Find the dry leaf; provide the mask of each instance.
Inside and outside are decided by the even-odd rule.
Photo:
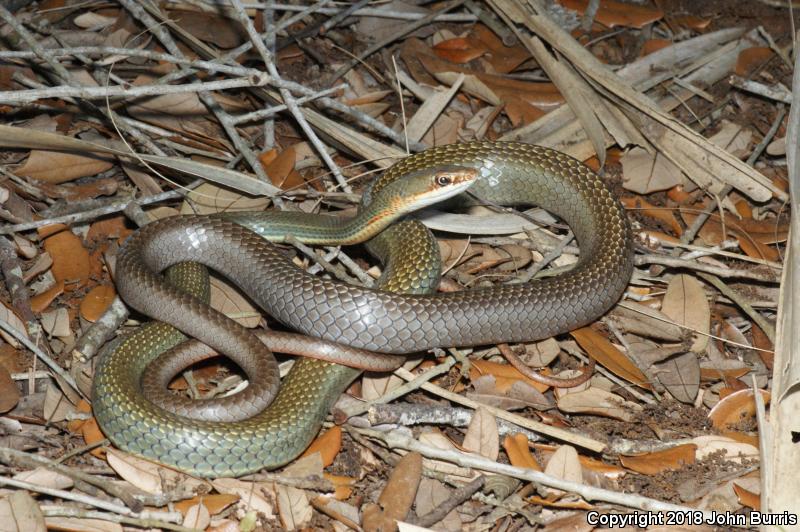
[[[748,77],[755,69],[759,68],[769,60],[773,56],[774,52],[768,47],[751,47],[743,50],[739,53],[734,70],[735,74],[742,77]]]
[[[418,517],[422,517],[448,501],[452,496],[452,490],[439,480],[423,477],[420,482],[415,501],[415,512]],[[436,524],[437,530],[442,530],[450,532],[460,532],[463,528],[463,523],[457,511],[452,509],[444,518]]]
[[[641,197],[628,197],[619,198],[621,202],[626,209],[639,211],[642,215],[652,218],[664,224],[672,230],[675,235],[680,236],[684,230],[673,213],[670,209],[656,206],[651,204]]]
[[[464,449],[481,455],[493,461],[497,460],[499,453],[499,436],[496,419],[489,411],[479,406],[473,415],[465,435],[462,445]]]
[[[451,39],[442,41],[433,46],[433,51],[441,58],[454,63],[464,64],[476,59],[486,53],[487,49],[481,43],[461,37]]]
[[[64,293],[65,284],[63,280],[58,280],[53,286],[31,298],[31,308],[33,312],[40,313],[44,311],[55,299]]]
[[[70,291],[84,286],[88,281],[91,272],[90,257],[80,238],[68,230],[63,230],[45,239],[43,244],[44,248],[52,258],[53,264],[51,271],[56,281],[63,281],[65,290]]]
[[[520,381],[514,381],[509,388],[504,391],[500,391],[497,386],[497,378],[492,375],[484,375],[472,381],[474,392],[468,392],[467,397],[480,403],[509,411],[529,407],[544,410],[552,408],[552,404],[543,394],[526,382]]]
[[[672,323],[670,319],[660,311],[632,301],[626,301],[613,308],[609,315],[609,319],[622,330],[639,335],[666,341],[677,342],[682,341],[684,334],[684,329]]]
[[[482,360],[473,360],[470,366],[470,379],[474,381],[483,376],[490,375],[495,378],[495,385],[498,392],[503,394],[507,393],[516,382],[522,381],[528,384],[540,392],[546,391],[549,387],[526,377],[514,367],[508,364],[504,364]]]
[[[633,412],[642,410],[638,404],[625,400],[619,396],[596,387],[591,387],[584,391],[567,394],[557,400],[559,410],[570,413],[577,413],[592,414],[617,419],[628,422],[634,421]]]
[[[287,190],[303,186],[305,182],[301,175],[295,170],[296,160],[296,154],[293,145],[280,152],[273,148],[267,152],[260,155],[259,159],[264,169],[270,180],[276,187]]]
[[[576,449],[569,445],[561,445],[550,458],[544,470],[545,474],[571,482],[582,483],[583,479],[582,467]],[[550,493],[558,495],[563,495],[563,491],[550,488],[544,488]]]
[[[47,334],[54,337],[65,338],[70,337],[72,334],[70,326],[70,319],[66,308],[61,307],[57,309],[44,312],[41,317],[41,321],[42,327]]]
[[[270,516],[275,514],[274,509],[269,497],[265,496],[265,492],[275,497],[272,483],[254,482],[246,482],[228,478],[212,480],[211,484],[219,493],[235,495],[240,497],[240,502],[246,509],[256,511]]]
[[[249,328],[256,328],[260,323],[262,318],[260,313],[245,297],[241,295],[240,291],[226,281],[216,276],[212,275],[210,278],[210,306],[215,309],[224,314],[243,326]]]
[[[211,519],[209,510],[203,503],[197,503],[189,508],[185,514],[182,523],[183,526],[195,529],[202,530],[206,529],[210,524]]]
[[[368,504],[362,510],[362,523],[365,531],[375,531],[380,530],[385,531],[394,530],[396,526],[396,521],[405,520],[413,504],[420,483],[422,472],[422,458],[420,454],[415,452],[409,452],[399,461],[394,469],[390,474],[387,482],[378,500],[378,504]]]
[[[683,403],[692,404],[697,396],[700,382],[700,368],[697,356],[691,352],[685,352],[655,364],[657,379],[670,393],[674,398]]]
[[[721,120],[721,130],[707,140],[739,157],[746,156],[749,152],[749,145],[752,138],[752,131],[727,120]]]
[[[536,459],[530,451],[528,438],[523,434],[516,433],[512,435],[506,436],[503,442],[503,447],[507,454],[512,465],[516,467],[526,467],[538,471],[542,471],[541,467]]]
[[[104,285],[98,285],[88,292],[81,302],[80,307],[80,313],[82,318],[93,323],[99,319],[105,312],[111,304],[116,296],[116,292],[113,285],[108,284]]]
[[[698,436],[692,439],[691,442],[697,445],[697,459],[701,460],[712,454],[722,450],[724,451],[724,458],[739,463],[743,460],[758,460],[760,455],[758,450],[755,446],[748,444],[739,442],[730,437],[709,435],[710,436]]]
[[[6,413],[12,409],[18,404],[20,397],[19,389],[8,371],[4,366],[0,366],[0,414]]]
[[[46,388],[43,409],[43,417],[50,422],[58,422],[66,420],[68,415],[76,412],[76,408],[55,384],[50,383]],[[70,430],[78,430],[75,428],[70,428]]]
[[[691,351],[698,353],[704,352],[708,344],[710,328],[710,307],[701,283],[694,277],[684,274],[677,274],[671,279],[662,303],[661,311],[676,323],[698,331],[691,346]]]
[[[185,516],[190,509],[200,503],[206,507],[211,515],[219,513],[232,504],[239,500],[239,496],[235,494],[207,494],[196,496],[190,499],[179,501],[174,503],[175,510],[179,511]]]
[[[110,447],[107,451],[107,459],[110,466],[116,471],[118,475],[138,488],[150,494],[163,494],[163,486],[181,485],[185,488],[199,490],[203,488],[207,490],[207,483],[184,474],[157,464],[114,449]]]
[[[692,444],[686,444],[659,451],[636,455],[620,455],[619,458],[623,466],[636,472],[648,475],[655,475],[664,471],[677,470],[681,469],[687,465],[695,463],[695,454],[698,446]]]
[[[637,28],[641,28],[656,21],[661,19],[664,15],[661,10],[645,6],[633,5],[612,0],[604,0],[600,5],[596,12],[594,20],[598,23],[610,28],[618,26]],[[559,0],[560,4],[570,10],[577,11],[582,14],[585,12],[589,0]]]
[[[753,418],[755,415],[756,406],[752,389],[743,389],[728,395],[719,401],[709,412],[708,417],[712,425],[719,430],[729,430],[733,426],[740,424],[742,421]],[[768,405],[770,398],[770,393],[764,390],[759,390],[762,396],[764,403]]]
[[[639,386],[650,389],[650,385],[645,376],[638,367],[603,336],[589,327],[583,327],[570,333],[585,351],[600,364],[620,377]]]
[[[0,498],[0,521],[4,532],[46,532],[46,528],[44,518],[36,502],[27,491],[18,490],[12,492],[7,496]]]
[[[327,467],[332,464],[336,456],[340,451],[342,443],[342,431],[340,426],[336,425],[316,438],[303,453],[301,456],[307,456],[319,451],[322,462],[322,467]]]
[[[306,526],[311,520],[313,516],[313,510],[309,502],[305,491],[294,487],[281,484],[276,484],[277,501],[279,514],[281,522],[285,530],[293,531]]]
[[[0,304],[0,318],[21,334],[24,338],[29,338],[27,331],[24,324],[10,308],[1,303]],[[17,349],[20,345],[18,341],[3,330],[0,330],[0,336],[11,345]]]
[[[684,183],[680,169],[660,152],[653,154],[642,148],[634,147],[621,158],[621,162],[623,169],[623,187],[639,194],[645,194],[668,189]]]
[[[92,176],[102,173],[112,168],[113,164],[107,156],[93,155],[81,155],[73,153],[38,150],[34,149],[25,163],[15,171],[17,175],[34,179],[47,183],[56,184],[67,182],[83,177]]]
[[[266,197],[253,197],[244,195],[211,183],[203,183],[188,193],[187,200],[181,205],[180,214],[210,214],[221,212],[262,211],[269,205],[270,200]]]

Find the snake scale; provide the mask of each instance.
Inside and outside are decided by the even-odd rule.
[[[380,251],[392,254],[381,289],[363,288],[310,275],[293,265],[281,251],[258,235],[264,227],[255,217],[234,220],[211,216],[174,217],[147,225],[130,238],[117,260],[117,285],[127,304],[191,333],[201,331],[200,339],[212,345],[227,323],[197,322],[206,318],[208,306],[200,299],[165,289],[167,283],[156,273],[175,264],[196,261],[226,274],[271,316],[290,328],[312,336],[382,353],[405,354],[435,348],[538,340],[593,322],[620,298],[633,271],[632,233],[622,208],[599,177],[581,162],[551,149],[520,143],[479,142],[436,147],[401,160],[375,181],[364,196],[362,212],[381,197],[381,192],[412,173],[450,166],[473,168],[481,175],[470,189],[479,198],[503,205],[539,205],[569,224],[581,248],[579,260],[569,272],[537,281],[449,293],[425,293],[438,276],[437,264],[427,271],[420,265],[439,255],[434,240],[417,222],[400,222],[374,240]],[[147,365],[162,352],[183,341],[183,335],[164,323],[151,323],[102,356],[95,371],[93,409],[103,431],[118,447],[203,477],[236,476],[289,463],[312,440],[334,400],[359,371],[317,360],[301,359],[285,380],[274,403],[260,414],[242,421],[218,423],[183,418],[154,405],[142,395],[139,380]]]

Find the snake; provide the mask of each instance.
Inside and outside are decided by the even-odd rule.
[[[201,477],[238,476],[287,464],[303,451],[319,430],[332,404],[360,370],[313,359],[300,359],[284,381],[271,407],[248,419],[222,423],[183,418],[150,402],[141,392],[140,377],[152,360],[184,340],[183,332],[228,355],[241,348],[269,351],[259,342],[210,309],[203,299],[186,293],[160,275],[163,270],[194,261],[226,275],[279,323],[302,334],[374,352],[405,355],[435,348],[533,341],[560,334],[591,323],[619,301],[633,272],[633,237],[625,212],[603,180],[587,166],[561,151],[523,143],[481,141],[435,147],[400,160],[367,188],[356,221],[362,226],[387,220],[396,200],[384,199],[410,176],[447,170],[470,181],[471,198],[460,194],[449,201],[464,205],[486,202],[509,206],[538,205],[562,219],[573,232],[581,252],[571,270],[535,281],[444,293],[430,293],[438,279],[439,265],[422,267],[439,259],[434,239],[417,221],[401,221],[370,240],[379,256],[389,254],[383,285],[371,289],[313,275],[297,267],[278,246],[268,241],[275,226],[262,213],[171,217],[144,226],[128,239],[117,257],[117,290],[128,305],[155,319],[102,356],[94,369],[93,408],[100,427],[117,447]],[[320,219],[295,212],[281,231],[313,241],[324,232],[323,242],[343,225]],[[350,230],[340,240],[346,244],[358,240]]]

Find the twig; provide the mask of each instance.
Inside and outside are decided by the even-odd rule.
[[[393,403],[391,404],[373,404],[367,412],[367,420],[372,425],[393,424],[403,426],[408,426],[420,424],[449,425],[455,427],[467,427],[473,418],[473,410],[434,404]],[[498,433],[502,435],[517,433],[522,433],[531,441],[541,440],[540,436],[534,432],[502,419],[497,419]],[[357,418],[350,418],[349,423],[357,427]]]
[[[425,457],[454,463],[462,467],[472,468],[508,476],[577,494],[588,501],[600,501],[648,511],[679,512],[683,513],[698,511],[692,508],[676,505],[637,495],[616,492],[558,478],[530,469],[498,463],[477,455],[454,449],[439,449],[422,443],[399,431],[384,433],[368,429],[354,429],[352,430],[384,442],[391,448],[402,449],[418,452]],[[704,518],[711,518],[711,511],[703,511]]]
[[[73,479],[76,483],[79,490],[87,491],[86,486],[80,485],[83,484],[98,488],[115,497],[119,498],[132,510],[138,512],[143,509],[143,505],[160,506],[172,501],[162,496],[143,493],[131,493],[130,488],[106,480],[102,478],[89,475],[82,471],[56,462],[42,456],[31,454],[5,447],[0,447],[0,461],[8,465],[33,469],[40,466]]]
[[[600,453],[605,447],[604,443],[581,434],[538,422],[490,405],[483,404],[440,387],[428,382],[421,385],[422,389],[453,402],[472,408],[483,407],[495,416],[533,431],[563,441],[567,441],[574,445]],[[417,377],[403,368],[398,368],[394,373],[405,380],[411,381]]]
[[[95,519],[134,526],[138,528],[147,529],[161,529],[170,530],[178,532],[198,532],[197,528],[190,528],[177,524],[171,523],[158,519],[146,519],[122,516],[109,513],[90,510],[84,510],[76,508],[52,505],[40,505],[40,509],[45,517],[74,517],[86,519]]]
[[[66,68],[53,58],[51,54],[38,43],[32,34],[26,30],[7,9],[0,3],[0,17],[8,23],[26,43],[34,53],[48,64],[62,81],[78,87],[83,84],[74,78]],[[121,128],[148,149],[152,153],[164,156],[164,152],[149,139],[135,128],[123,123]],[[121,118],[114,111],[97,107],[89,101],[84,103],[91,111],[106,117],[113,122],[121,122]]]
[[[176,94],[204,91],[215,91],[236,88],[260,86],[266,85],[267,77],[263,75],[258,78],[237,78],[226,80],[192,83],[180,85],[109,86],[93,87],[76,87],[65,85],[42,89],[35,89],[15,91],[0,91],[0,102],[7,103],[25,103],[46,98],[76,97],[88,100],[118,97],[126,97],[135,98],[145,96]]]
[[[699,271],[697,275],[709,282],[744,311],[764,332],[772,343],[774,344],[776,340],[775,334],[776,334],[775,326],[754,309],[746,297],[723,282],[718,277]]]
[[[783,104],[778,104],[778,109],[776,117],[767,133],[762,139],[747,159],[747,164],[752,166],[770,142],[778,130],[787,111]],[[697,217],[681,237],[681,242],[688,243],[694,239],[699,231],[714,211],[716,207],[715,203],[710,203]],[[727,183],[719,192],[718,197],[723,198],[732,191],[733,187]]]
[[[180,522],[183,516],[178,512],[155,512],[151,511],[135,512],[123,506],[94,497],[74,492],[51,488],[27,482],[0,476],[0,485],[6,485],[28,490],[49,495],[55,497],[73,501],[92,506],[121,515],[143,519],[153,519],[162,520],[168,522]]]
[[[286,89],[281,88],[279,91],[286,106],[317,151],[319,156],[326,164],[343,191],[350,193],[351,189],[338,166],[329,155],[326,148],[308,123],[291,93]],[[275,65],[271,54],[267,49],[254,27],[252,21],[245,11],[240,0],[231,0],[233,6],[236,11],[239,20],[247,32],[255,48],[259,53],[270,75],[276,79],[282,79]]]
[[[54,360],[43,351],[27,337],[7,322],[6,320],[0,319],[0,328],[18,340],[30,350],[39,358],[55,373],[60,377],[83,397],[85,397],[70,374],[66,371]]]
[[[347,418],[362,414],[368,411],[373,405],[388,403],[406,394],[419,389],[422,385],[439,376],[448,372],[456,362],[455,358],[449,357],[446,361],[427,370],[406,383],[391,390],[377,399],[356,404],[348,408],[342,409],[343,414]],[[402,367],[394,372],[397,373]]]
[[[448,499],[431,511],[421,516],[412,517],[409,522],[420,527],[430,527],[442,520],[446,517],[448,513],[456,508],[464,502],[468,500],[479,490],[484,486],[486,476],[480,475],[469,483],[450,493]]]
[[[332,84],[344,75],[357,64],[385,46],[425,25],[430,24],[439,14],[443,14],[456,8],[463,4],[465,0],[452,0],[441,7],[438,11],[429,14],[401,28],[397,31],[382,39],[369,47],[363,52],[357,55],[356,59],[350,61],[334,73],[328,80],[328,84]]]
[[[427,15],[411,12],[404,10],[396,10],[377,8],[364,8],[358,10],[351,15],[356,16],[386,18],[404,20],[418,20],[423,18]],[[274,3],[243,4],[247,8],[266,9],[282,11],[303,11],[307,7],[288,4]],[[434,17],[433,21],[438,22],[475,22],[478,17],[468,14],[445,14],[441,12]],[[335,15],[342,10],[335,8],[323,8],[316,11],[319,13],[329,15]]]
[[[736,75],[732,75],[729,79],[731,85],[740,89],[769,99],[787,104],[791,104],[791,92],[782,86],[768,86],[761,83],[746,79]]]
[[[725,278],[738,278],[755,280],[773,284],[781,282],[779,276],[772,272],[762,272],[758,270],[751,270],[733,269],[715,266],[697,261],[690,261],[674,257],[652,254],[645,254],[643,255],[637,255],[634,259],[635,264],[639,266],[654,264],[677,268],[684,268],[704,272]]]
[[[543,256],[542,260],[531,265],[525,273],[517,279],[510,281],[509,284],[525,283],[530,281],[532,279],[551,262],[561,256],[568,244],[572,241],[574,237],[573,233],[570,230],[558,243],[556,246]]]
[[[247,122],[255,121],[267,118],[286,110],[287,106],[283,103],[269,108],[255,111],[234,117],[232,122],[236,125]],[[343,84],[296,99],[296,103],[299,105],[315,100],[342,90],[346,86]]]

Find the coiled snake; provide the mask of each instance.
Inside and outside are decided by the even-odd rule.
[[[144,227],[129,239],[117,260],[117,285],[126,303],[158,320],[166,321],[226,354],[244,349],[266,350],[261,343],[212,313],[202,300],[170,287],[157,273],[176,264],[194,260],[226,274],[269,314],[288,327],[308,335],[382,353],[406,354],[434,348],[539,340],[590,323],[612,306],[625,290],[633,268],[631,231],[623,210],[599,177],[586,166],[561,152],[520,143],[477,142],[433,148],[400,161],[374,182],[364,198],[360,215],[379,222],[392,207],[382,195],[411,175],[447,172],[466,182],[480,174],[471,189],[478,197],[504,205],[537,204],[567,222],[581,247],[578,263],[567,273],[527,283],[449,293],[424,294],[438,278],[438,251],[429,234],[416,222],[401,222],[373,241],[380,252],[391,254],[382,290],[359,287],[310,275],[294,266],[277,247],[263,241],[271,231],[258,215],[235,215],[230,219],[212,216],[186,216],[161,220]],[[143,396],[139,381],[147,365],[163,351],[183,341],[183,335],[163,323],[148,324],[99,361],[95,374],[93,408],[103,431],[118,447],[203,477],[234,476],[283,465],[300,453],[316,434],[331,404],[359,371],[317,360],[301,359],[285,381],[273,405],[250,419],[223,423],[187,419],[154,405]],[[299,241],[312,232],[308,215],[300,215],[278,231],[291,232]],[[191,274],[185,285],[202,294]]]

